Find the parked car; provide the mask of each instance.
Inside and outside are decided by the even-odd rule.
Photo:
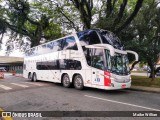
[[[0,72],[6,72],[6,69],[4,68],[0,68]]]
[[[138,71],[138,69],[137,68],[133,68],[132,72],[133,71]]]

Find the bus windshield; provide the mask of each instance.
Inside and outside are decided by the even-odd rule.
[[[106,67],[107,69],[105,70],[110,71],[115,74],[122,75],[128,75],[130,72],[129,66],[129,62],[127,56],[128,55],[117,53],[115,53],[115,56],[111,57],[109,53],[109,50],[105,50],[106,63]]]

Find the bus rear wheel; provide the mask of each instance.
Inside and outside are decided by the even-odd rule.
[[[36,73],[33,73],[32,80],[34,82],[38,81],[37,80],[37,76]]]
[[[62,79],[62,83],[64,87],[69,88],[71,84],[70,81],[68,74],[65,74]]]
[[[74,78],[74,87],[77,89],[81,90],[85,87],[84,86],[83,80],[81,75],[76,75]]]

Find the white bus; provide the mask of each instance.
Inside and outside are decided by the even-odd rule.
[[[41,45],[34,47],[30,49],[25,52],[24,65],[24,72],[23,70],[24,77],[29,79],[34,82],[38,80],[44,81],[48,81],[56,83],[61,83],[65,87],[69,87],[73,84],[76,89],[82,89],[85,87],[89,87],[110,90],[128,88],[131,86],[131,79],[128,59],[127,54],[128,52],[134,54],[136,58],[136,62],[138,59],[138,55],[132,51],[128,51],[124,50],[123,46],[118,38],[111,32],[105,30],[99,29],[92,29],[73,34]]]

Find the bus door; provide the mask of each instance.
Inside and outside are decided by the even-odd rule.
[[[103,49],[96,48],[92,48],[91,53],[92,51],[91,55],[91,59],[92,73],[92,83],[93,85],[97,85],[99,86],[104,85],[104,74],[103,76],[104,72],[104,59],[103,54],[104,56],[103,51]]]

